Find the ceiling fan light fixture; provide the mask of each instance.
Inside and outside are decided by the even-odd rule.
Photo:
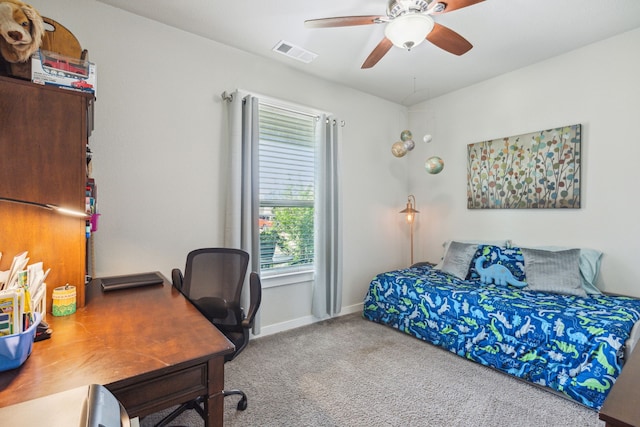
[[[426,37],[432,30],[434,26],[434,21],[430,16],[418,13],[409,13],[397,17],[388,23],[385,28],[385,37],[391,41],[395,46],[409,50],[425,41]]]

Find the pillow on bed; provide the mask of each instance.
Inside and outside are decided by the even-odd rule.
[[[506,267],[511,273],[515,279],[522,282],[526,280],[525,261],[521,249],[516,247],[508,248],[492,245],[478,245],[477,251],[474,255],[466,277],[468,280],[480,280],[480,276],[475,267],[476,261],[479,257],[483,257],[485,260],[484,268],[488,268],[489,265],[500,264]]]
[[[447,240],[442,245],[444,249],[443,254],[439,262],[435,266],[434,268],[441,270],[443,265],[444,259],[448,250],[450,246],[451,242],[456,241],[460,243],[478,245],[482,244],[485,245],[493,245],[507,247],[511,247],[511,240],[484,241],[480,240]]]
[[[465,243],[455,241],[451,241],[445,254],[442,265],[439,269],[444,272],[451,274],[463,280],[464,280],[467,275],[471,261],[475,254],[478,246],[477,244]]]
[[[580,253],[580,249],[572,249],[560,251],[551,251],[535,249],[521,248],[524,257],[525,269],[528,285],[524,290],[533,291],[547,292],[587,297],[587,295],[582,286],[579,264]]]
[[[599,273],[602,256],[602,252],[597,250],[584,248],[580,248],[580,259],[579,264],[583,288],[587,294],[603,294],[595,285]]]
[[[587,294],[603,294],[595,285],[599,274],[601,261],[603,253],[598,250],[586,248],[578,248],[580,251],[579,265],[582,284],[582,287]],[[552,251],[560,251],[577,248],[552,246],[542,246],[538,247],[531,247],[528,249],[536,249]]]

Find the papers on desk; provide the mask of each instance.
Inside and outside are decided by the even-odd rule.
[[[29,328],[34,320],[33,313],[34,307],[32,301],[41,301],[46,291],[46,286],[44,282],[50,270],[44,271],[42,262],[28,265],[29,259],[26,251],[15,256],[9,270],[0,272],[0,336],[18,334]]]

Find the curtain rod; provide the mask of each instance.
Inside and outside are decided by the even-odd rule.
[[[317,120],[321,117],[317,115],[299,111],[297,110],[289,109],[280,105],[270,103],[259,97],[261,103],[268,106],[290,112],[316,118]],[[233,101],[233,93],[229,93],[225,91],[221,93],[221,97],[224,101],[231,102]],[[340,120],[339,124],[342,128],[346,124],[344,120]],[[338,121],[334,119],[332,124],[338,124]],[[326,118],[326,123],[330,123],[330,119]]]

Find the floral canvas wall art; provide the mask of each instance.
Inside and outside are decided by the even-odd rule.
[[[467,180],[467,200],[469,209],[516,209],[539,208],[580,208],[581,134],[581,125],[578,124],[515,136],[475,143],[468,145]]]

